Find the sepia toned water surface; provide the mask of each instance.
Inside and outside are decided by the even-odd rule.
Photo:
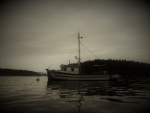
[[[40,76],[40,81],[36,81],[37,77],[35,76],[0,76],[0,112],[5,112],[28,113],[141,113],[145,112],[149,113],[150,99],[150,79],[146,78],[142,78],[130,79],[127,81],[114,82],[106,81],[55,81],[47,83],[47,76]]]

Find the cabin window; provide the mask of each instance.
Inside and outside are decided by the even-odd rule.
[[[74,68],[71,68],[71,71],[74,71]]]

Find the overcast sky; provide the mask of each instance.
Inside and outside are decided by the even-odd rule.
[[[135,0],[134,1],[130,0],[129,1],[125,0],[46,0],[13,0],[7,1],[1,2],[0,7],[0,12],[1,16],[0,23],[0,68],[25,69],[25,70],[40,71],[45,72],[45,69],[51,66],[51,69],[59,69],[59,64],[64,64],[69,62],[69,59],[72,63],[77,62],[74,56],[78,55],[77,50],[77,33],[80,31],[81,36],[84,36],[81,42],[93,52],[97,57],[90,53],[85,47],[81,46],[81,59],[82,61],[98,59],[96,58],[102,59],[124,59],[137,61],[150,63],[150,4],[142,0],[141,1]]]

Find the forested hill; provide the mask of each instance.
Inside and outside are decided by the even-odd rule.
[[[24,70],[20,70],[8,69],[4,69],[0,68],[0,76],[35,76],[40,75],[40,73],[32,71]]]
[[[106,69],[111,73],[109,74],[119,74],[123,76],[150,76],[150,64],[146,63],[133,61],[121,60],[117,60],[107,59],[109,60],[95,59],[97,60],[87,61],[83,62],[82,65],[83,70],[84,68],[84,66],[100,65],[106,65]],[[90,70],[90,69],[91,68],[87,69]]]

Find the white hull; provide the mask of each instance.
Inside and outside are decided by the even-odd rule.
[[[47,73],[48,71],[48,76],[49,80],[68,80],[72,81],[70,80],[75,81],[75,80],[78,81],[86,81],[91,80],[98,81],[103,80],[101,81],[110,80],[110,76],[108,75],[86,75],[72,74],[63,73],[55,71],[52,71],[48,70]]]

